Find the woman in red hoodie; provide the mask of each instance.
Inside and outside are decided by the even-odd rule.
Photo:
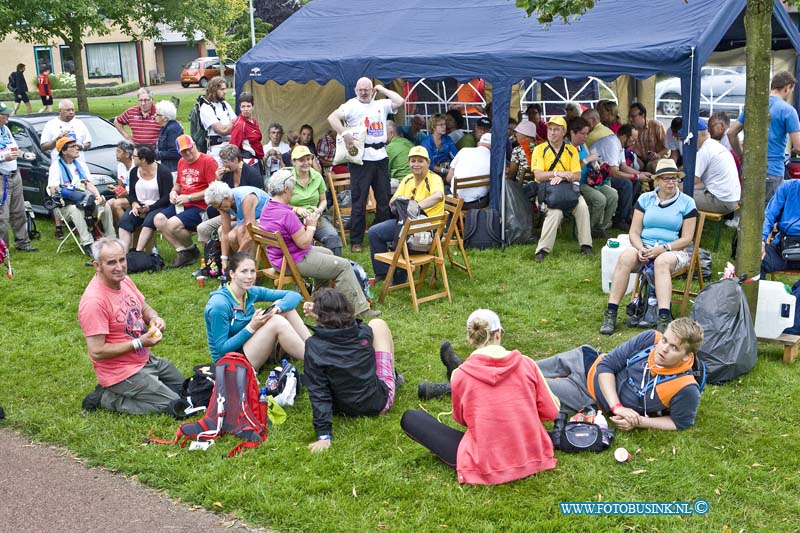
[[[556,466],[552,443],[541,422],[555,420],[560,408],[559,400],[553,395],[535,362],[517,350],[509,351],[501,346],[503,331],[498,317],[492,310],[478,309],[471,314],[467,321],[468,342],[477,348],[460,366],[455,355],[450,355],[457,360],[447,365],[449,370],[456,367],[451,376],[453,419],[468,429],[464,433],[440,423],[424,411],[408,410],[402,417],[401,426],[407,435],[429,449],[444,462],[456,469],[460,483],[493,485],[520,479]]]

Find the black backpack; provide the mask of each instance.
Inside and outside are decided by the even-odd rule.
[[[197,147],[199,151],[205,153],[208,149],[208,134],[206,128],[203,126],[200,114],[200,107],[204,104],[211,104],[203,95],[199,96],[188,117],[190,125],[190,135]]]
[[[555,449],[571,453],[587,451],[599,452],[609,448],[615,436],[614,430],[590,422],[568,422],[568,412],[561,410],[554,423],[553,430],[548,433]]]
[[[126,257],[127,267],[127,272],[130,274],[144,272],[157,272],[163,269],[165,263],[162,257],[158,254],[154,254],[141,251],[132,250],[128,252]]]
[[[184,381],[181,392],[181,397],[186,400],[190,409],[206,408],[209,404],[214,387],[215,381],[215,376],[214,363],[199,365],[194,366],[193,371],[193,375]]]
[[[16,86],[15,73],[13,72],[9,75],[8,79],[8,83],[7,86],[8,91],[13,93],[16,92]]]
[[[463,239],[465,247],[482,250],[490,248],[497,248],[502,246],[500,213],[495,209],[489,208],[487,209],[478,209],[468,210],[466,213]]]
[[[630,327],[653,328],[658,322],[658,306],[655,294],[654,272],[652,264],[648,263],[643,266],[641,271],[639,288],[638,292],[627,306],[626,311],[629,317],[626,324]]]
[[[205,266],[202,269],[202,276],[217,278],[223,275],[222,268],[222,258],[221,243],[219,239],[212,238],[205,243],[204,252],[204,262]]]

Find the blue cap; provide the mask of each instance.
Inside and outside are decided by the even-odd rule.
[[[707,129],[707,123],[704,119],[700,118],[698,118],[697,125],[697,131],[706,131]],[[683,127],[678,131],[678,133],[681,137],[685,137],[686,135],[686,129],[687,128]]]

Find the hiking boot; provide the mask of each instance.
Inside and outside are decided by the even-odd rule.
[[[548,253],[550,253],[544,250],[541,250],[536,253],[534,258],[535,262],[539,263],[543,262]]]
[[[657,331],[663,334],[668,326],[672,321],[672,317],[670,316],[665,317],[659,316],[656,328]]]
[[[617,312],[607,309],[604,314],[602,323],[599,332],[604,335],[610,335],[614,333],[616,328]]]
[[[199,259],[200,255],[199,249],[195,246],[191,248],[182,250],[178,252],[174,261],[171,265],[171,268],[179,268],[193,264]]]
[[[450,381],[452,372],[462,364],[462,359],[457,356],[452,347],[451,343],[447,340],[442,342],[440,349],[440,359],[446,368],[447,370],[447,380]]]
[[[372,309],[367,309],[358,315],[359,319],[366,320],[380,317],[382,313],[378,310]]]
[[[424,381],[419,384],[418,389],[418,394],[419,398],[424,400],[437,398],[442,396],[451,395],[451,388],[449,383],[435,382],[430,382]]]
[[[608,234],[606,230],[604,229],[595,229],[591,230],[591,235],[593,239],[608,239]]]
[[[27,244],[16,248],[17,251],[26,252],[37,252],[39,248],[36,248],[30,245],[31,244]]]
[[[82,402],[82,409],[86,411],[91,412],[96,411],[100,406],[102,395],[105,389],[105,388],[98,384],[94,390],[86,396]]]
[[[364,250],[362,244],[358,243],[354,243],[352,244],[351,245],[351,252],[354,253],[360,253]]]
[[[581,245],[580,253],[585,256],[590,257],[595,255],[592,247],[588,245]]]
[[[63,239],[64,235],[63,230],[63,226],[56,226],[55,229],[54,234],[54,238],[57,239]]]

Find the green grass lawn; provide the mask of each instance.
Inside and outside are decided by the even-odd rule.
[[[569,227],[562,230],[553,252],[542,265],[533,263],[534,246],[515,246],[502,251],[469,252],[477,278],[470,282],[462,271],[448,270],[454,299],[422,304],[419,315],[413,312],[407,292],[393,292],[381,308],[395,335],[397,366],[407,379],[388,415],[366,419],[334,419],[335,444],[325,453],[312,456],[305,447],[314,437],[308,395],[301,393],[285,424],[272,428],[267,443],[234,459],[220,458],[238,442],[228,436],[205,452],[141,443],[147,434],[169,439],[179,424],[165,415],[125,416],[108,412],[82,413],[81,400],[96,384],[76,316],[79,299],[93,272],[75,250],[56,256],[51,224],[40,220],[39,254],[14,254],[15,279],[0,279],[0,303],[6,317],[0,336],[0,402],[9,414],[6,424],[39,441],[61,445],[92,463],[134,477],[178,499],[219,512],[234,513],[252,524],[284,531],[755,531],[797,531],[800,527],[800,454],[797,407],[800,403],[800,364],[783,365],[781,348],[762,345],[756,368],[750,374],[724,386],[706,386],[695,427],[684,432],[620,431],[613,446],[624,446],[635,455],[631,463],[617,464],[610,452],[574,455],[557,452],[557,469],[497,487],[459,486],[454,472],[402,433],[398,422],[405,409],[422,408],[451,424],[449,399],[421,402],[415,393],[418,382],[445,378],[437,351],[442,338],[452,339],[458,352],[466,355],[465,320],[473,308],[488,307],[498,311],[506,331],[505,345],[538,359],[586,342],[607,351],[639,332],[622,326],[613,337],[597,334],[606,300],[600,289],[600,240],[593,258],[580,257]],[[216,282],[199,289],[187,269],[132,276],[150,303],[165,319],[168,327],[156,353],[171,360],[184,372],[209,359],[202,308]],[[562,501],[686,501],[705,498],[711,506],[706,516],[562,516],[558,503]],[[714,272],[723,270],[731,230],[725,228],[722,251],[714,254]],[[165,258],[169,263],[175,254],[162,242]],[[369,263],[367,251],[356,257],[366,267]]]

